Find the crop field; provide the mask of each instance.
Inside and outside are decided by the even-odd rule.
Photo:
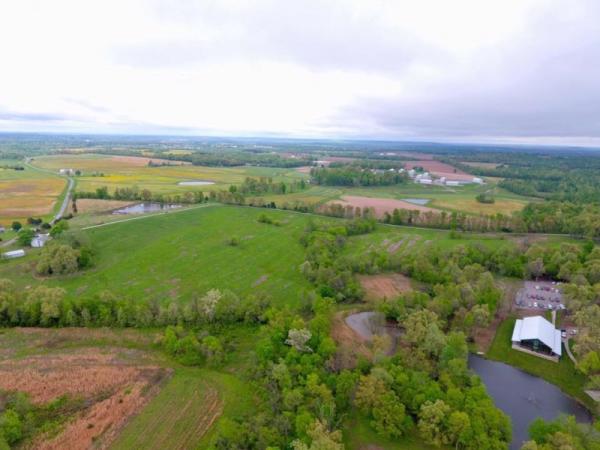
[[[521,210],[528,202],[540,200],[517,195],[506,191],[491,184],[485,185],[471,185],[456,187],[451,187],[433,185],[429,186],[412,183],[404,185],[376,187],[350,187],[312,186],[304,191],[286,195],[269,195],[262,197],[267,201],[272,201],[279,205],[286,202],[291,203],[295,201],[318,205],[331,202],[343,200],[343,197],[361,197],[377,199],[390,199],[402,201],[408,198],[413,198],[429,200],[425,207],[429,209],[464,212],[471,214],[494,214],[498,213],[509,214]],[[491,204],[480,203],[476,199],[477,195],[490,189],[494,190],[495,203]],[[397,208],[421,209],[416,205],[414,205],[410,204],[398,204]],[[374,200],[372,207],[377,207],[378,200]]]
[[[66,185],[65,179],[61,177],[25,166],[25,170],[21,171],[0,168],[0,224],[6,226],[15,220],[23,220],[31,216],[37,216],[47,217],[52,211],[57,199],[63,191]],[[0,160],[0,166],[7,164],[17,164],[17,161]]]
[[[158,163],[162,160],[148,158],[86,154],[82,155],[60,155],[37,157],[33,163],[37,167],[57,171],[61,168],[69,168],[82,171],[82,175],[77,177],[77,191],[93,191],[100,187],[107,186],[110,192],[117,188],[130,187],[136,186],[140,189],[147,189],[154,193],[160,193],[164,194],[198,190],[204,191],[226,189],[233,184],[241,184],[246,177],[271,177],[275,181],[289,181],[298,180],[307,176],[291,169],[286,169],[248,166],[227,168],[221,167],[214,167],[194,166],[188,163],[173,161],[168,161],[169,166],[149,167],[148,160]],[[177,184],[183,181],[207,181],[215,183],[210,185],[188,186]],[[93,176],[100,173],[104,176]]]

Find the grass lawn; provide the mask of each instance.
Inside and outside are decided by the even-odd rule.
[[[388,450],[428,450],[439,449],[440,447],[431,446],[423,442],[415,428],[409,435],[399,439],[389,439],[379,436],[369,424],[369,419],[355,412],[344,422],[342,431],[343,431],[344,444],[348,450],[359,450],[369,448],[380,448]]]
[[[584,391],[584,386],[587,378],[577,370],[565,352],[558,363],[549,361],[512,349],[511,344],[511,338],[516,318],[512,317],[502,322],[498,328],[493,342],[486,355],[489,359],[500,361],[521,369],[529,373],[540,377],[557,386],[567,394],[575,398],[584,404],[593,412],[597,413],[597,405]]]

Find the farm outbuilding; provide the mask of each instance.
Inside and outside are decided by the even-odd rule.
[[[533,353],[554,358],[559,358],[562,353],[562,345],[561,332],[555,328],[553,324],[541,316],[534,316],[516,320],[512,338],[513,348],[518,349],[523,349]]]
[[[25,251],[22,249],[17,249],[19,250],[10,251],[3,253],[2,252],[2,257],[8,259],[12,259],[25,256]]]

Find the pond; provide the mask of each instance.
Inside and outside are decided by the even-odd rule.
[[[401,333],[400,329],[396,326],[387,322],[383,314],[376,312],[370,311],[368,312],[362,312],[349,315],[345,319],[346,324],[365,340],[370,340],[373,336],[387,334],[390,338],[392,344],[387,354],[393,354],[395,351],[399,337]]]
[[[483,381],[496,406],[506,413],[512,419],[513,440],[511,444],[511,449],[519,449],[524,441],[529,440],[528,427],[535,418],[541,417],[547,420],[552,420],[562,414],[574,415],[579,422],[591,422],[592,417],[588,410],[573,399],[565,394],[557,387],[536,376],[531,375],[504,363],[493,361],[474,355],[469,355],[469,366]]]
[[[178,185],[183,186],[196,186],[209,185],[213,185],[216,183],[212,181],[202,180],[190,180],[188,181],[181,181],[177,183]]]
[[[138,214],[145,213],[154,212],[173,209],[180,208],[182,205],[174,204],[166,204],[150,202],[145,202],[133,205],[132,205],[113,211],[113,214],[123,215],[132,214]]]
[[[407,198],[403,199],[400,199],[406,202],[418,205],[423,206],[427,205],[430,201],[430,199],[416,198]]]

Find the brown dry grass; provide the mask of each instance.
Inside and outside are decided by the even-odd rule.
[[[45,179],[17,179],[0,181],[0,223],[8,223],[12,220],[19,219],[23,219],[32,216],[42,216],[50,213],[58,196],[61,194],[65,186],[65,180],[60,178],[49,178]]]
[[[43,404],[63,396],[84,401],[71,414],[64,428],[57,434],[39,436],[30,444],[31,448],[50,449],[75,449],[106,448],[132,415],[136,414],[158,391],[161,383],[173,370],[158,366],[153,356],[144,351],[118,346],[128,344],[149,344],[155,338],[151,335],[143,335],[129,330],[125,332],[102,329],[93,330],[74,328],[54,330],[50,329],[17,329],[0,334],[0,390],[27,392],[34,404]],[[115,346],[97,348],[98,342],[109,344],[115,342]],[[20,354],[31,354],[24,357],[15,357]]]
[[[336,203],[344,206],[349,205],[353,207],[367,208],[371,208],[374,210],[376,217],[383,217],[386,211],[391,214],[394,209],[417,210],[421,212],[436,211],[440,211],[429,207],[413,204],[405,201],[393,199],[376,198],[356,196],[342,196],[340,200],[333,200],[329,203],[333,204]]]
[[[390,299],[396,297],[400,294],[412,290],[410,279],[401,274],[393,273],[391,274],[365,275],[360,275],[357,277],[366,294],[366,300],[371,301],[376,301],[386,298]]]

